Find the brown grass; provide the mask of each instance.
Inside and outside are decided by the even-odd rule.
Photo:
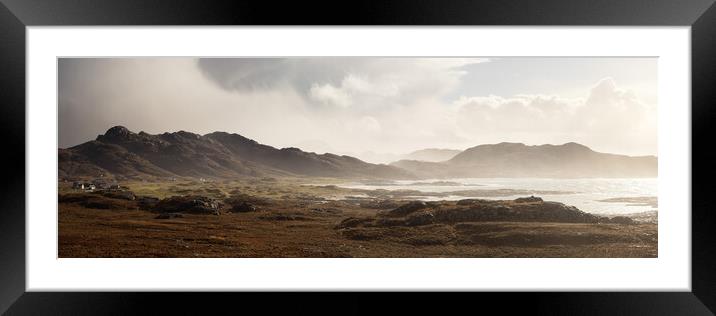
[[[438,224],[412,227],[368,227],[336,229],[336,225],[345,218],[373,216],[375,210],[365,209],[340,202],[330,202],[317,206],[276,205],[258,212],[238,213],[225,213],[219,216],[187,214],[180,218],[166,219],[155,219],[156,213],[138,210],[90,209],[77,204],[60,203],[59,220],[59,257],[66,257],[657,257],[657,229],[654,223],[641,225],[496,222],[462,223],[451,225]]]

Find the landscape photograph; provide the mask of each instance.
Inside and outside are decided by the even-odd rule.
[[[58,258],[440,258],[658,258],[657,58],[575,57],[324,57],[188,57],[58,58],[58,177]]]

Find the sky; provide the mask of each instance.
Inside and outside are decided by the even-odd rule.
[[[182,130],[202,134],[218,131],[236,133],[274,147],[297,147],[307,151],[349,154],[370,162],[389,162],[407,153],[424,148],[466,149],[477,145],[504,142],[519,142],[532,145],[578,142],[597,151],[630,155],[657,155],[657,58],[566,58],[562,57],[500,58],[390,58],[368,57],[256,58],[61,58],[58,62],[58,107],[59,147],[66,148],[94,139],[112,126],[122,125],[135,132],[143,131],[152,134]]]

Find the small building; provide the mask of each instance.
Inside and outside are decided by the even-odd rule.
[[[73,185],[73,189],[88,191],[92,191],[96,189],[96,187],[94,184],[86,182],[74,182]]]

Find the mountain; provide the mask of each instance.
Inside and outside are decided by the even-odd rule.
[[[265,145],[237,134],[218,132],[202,135],[183,131],[153,135],[144,132],[134,133],[121,126],[114,126],[94,140],[69,148],[58,150],[59,174],[61,178],[96,177],[102,175],[132,178],[159,177],[207,177],[226,178],[248,176],[301,176],[379,179],[452,178],[479,177],[552,177],[556,178],[605,177],[657,177],[657,158],[653,156],[634,157],[596,152],[585,146],[575,143],[552,145],[529,146],[519,143],[504,143],[476,146],[455,154],[452,150],[431,149],[414,152],[411,157],[420,159],[400,160],[389,165],[368,163],[348,155],[318,154],[291,147],[280,149]],[[447,157],[454,154],[454,157],[442,160],[440,155]]]
[[[369,151],[355,152],[341,152],[341,154],[357,157],[365,161],[373,163],[388,163],[400,160],[408,160],[429,161],[433,162],[444,161],[449,159],[461,152],[460,150],[446,149],[424,149],[404,154]]]
[[[367,163],[353,157],[305,152],[297,148],[287,148],[279,149],[260,143],[237,134],[218,132],[202,135],[183,131],[153,135],[142,132],[134,133],[121,126],[114,126],[94,140],[70,148],[58,150],[59,170],[60,177],[96,177],[102,174],[132,178],[149,177],[214,177],[225,178],[243,176],[298,176],[409,179],[414,178],[412,174],[394,166]]]
[[[657,156],[642,156],[636,157],[603,153],[596,152],[583,145],[575,143],[568,143],[561,145],[546,145],[530,146],[520,143],[500,143],[496,144],[481,145],[470,148],[443,162],[428,162],[413,160],[402,160],[390,164],[407,170],[420,177],[427,178],[503,177],[593,178],[598,177],[612,178],[617,177],[657,177]]]
[[[403,157],[403,160],[411,160],[431,162],[440,162],[448,160],[461,153],[461,150],[447,149],[441,149],[429,148],[415,151],[408,154]]]

